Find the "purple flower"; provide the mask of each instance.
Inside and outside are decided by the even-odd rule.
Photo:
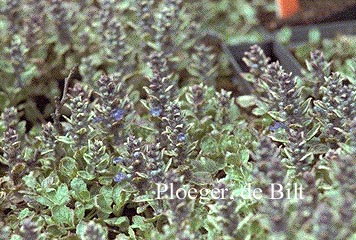
[[[284,123],[280,122],[277,121],[273,126],[270,126],[270,131],[274,132],[281,128],[282,128],[286,129],[286,125]]]
[[[119,121],[123,119],[125,111],[123,109],[119,108],[119,109],[114,110],[111,115],[116,121]]]
[[[184,142],[186,139],[186,134],[182,133],[179,133],[177,136],[178,143],[179,142]]]
[[[150,110],[150,114],[155,117],[156,117],[160,116],[162,112],[162,108],[156,107],[155,107]]]
[[[98,123],[102,121],[103,119],[100,117],[95,116],[93,119],[94,124],[95,123]]]
[[[123,157],[116,157],[113,159],[113,163],[116,164],[121,163],[125,160],[124,159]]]
[[[119,183],[127,179],[127,175],[123,173],[120,172],[116,174],[113,179],[115,181],[113,182]]]

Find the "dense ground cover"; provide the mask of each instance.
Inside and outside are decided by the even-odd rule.
[[[204,1],[196,3],[169,0],[157,1],[117,1],[113,0],[91,1],[24,1],[10,0],[2,2],[0,24],[1,39],[0,72],[1,147],[0,168],[0,239],[302,239],[354,239],[356,230],[355,202],[356,108],[356,71],[351,67],[347,78],[331,71],[329,62],[320,51],[313,51],[308,59],[308,69],[303,77],[297,77],[285,72],[278,63],[271,62],[257,45],[250,48],[245,60],[250,69],[243,77],[255,89],[248,95],[221,89],[220,81],[231,76],[227,58],[202,38],[204,30],[217,30],[226,41],[234,42],[255,36],[253,27],[258,25],[255,7],[260,1]],[[271,190],[271,185],[284,188],[283,194]]]

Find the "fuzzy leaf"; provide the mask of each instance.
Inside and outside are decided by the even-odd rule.
[[[246,108],[256,105],[257,98],[255,97],[257,96],[249,95],[243,95],[245,96],[240,96],[237,98],[237,102],[241,107]]]
[[[73,210],[65,206],[61,205],[56,205],[51,209],[52,215],[53,220],[60,225],[66,225],[73,226],[74,224],[74,214]]]
[[[110,226],[114,226],[126,229],[130,224],[130,222],[127,216],[123,216],[121,217],[105,219],[104,222],[108,224]]]

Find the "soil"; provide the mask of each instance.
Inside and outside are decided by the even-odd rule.
[[[278,29],[285,26],[307,25],[311,24],[327,22],[341,20],[354,20],[356,17],[356,0],[345,0],[341,1],[331,0],[300,0],[302,10],[295,15],[287,19],[282,20],[277,17],[275,13],[269,12],[264,11],[262,8],[258,10],[258,17],[264,27],[271,31]]]

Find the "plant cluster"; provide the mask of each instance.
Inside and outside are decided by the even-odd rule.
[[[278,62],[272,64],[258,46],[253,46],[245,59],[251,70],[245,76],[255,91],[247,96],[234,96],[232,92],[215,87],[218,75],[219,59],[214,50],[197,35],[201,27],[191,22],[190,6],[181,1],[118,1],[112,0],[90,1],[26,1],[23,5],[18,1],[8,0],[2,10],[1,31],[13,33],[0,40],[6,48],[2,71],[4,102],[0,125],[0,239],[162,239],[298,239],[306,236],[310,239],[353,239],[355,235],[355,180],[356,132],[355,103],[356,93],[355,80],[330,71],[330,65],[320,51],[313,52],[309,64],[309,73],[300,79],[285,72]],[[304,199],[269,199],[271,183],[284,185],[295,191],[297,183],[304,188]],[[50,103],[42,114],[34,113],[37,93],[46,97]],[[251,185],[262,189],[261,199],[242,198],[241,194]],[[213,189],[223,195],[216,198],[208,192]],[[194,188],[196,197],[186,196]],[[28,19],[27,11],[34,14]]]
[[[290,184],[298,183],[304,186],[306,198],[300,201],[279,201],[270,203],[266,206],[262,204],[262,213],[266,212],[270,217],[270,231],[278,237],[286,238],[291,236],[298,238],[305,234],[311,239],[352,239],[354,223],[350,230],[345,224],[343,212],[347,212],[351,224],[355,221],[355,199],[351,199],[349,190],[354,188],[355,177],[348,174],[355,170],[355,151],[354,132],[356,89],[354,79],[342,77],[339,73],[330,72],[331,63],[326,60],[322,52],[318,51],[311,52],[311,58],[307,63],[309,72],[302,77],[295,77],[285,72],[278,62],[270,62],[261,49],[255,45],[246,54],[245,62],[250,68],[250,72],[244,76],[250,81],[256,91],[251,96],[240,96],[237,100],[241,106],[251,109],[253,114],[265,118],[263,122],[257,121],[258,126],[265,122],[273,123],[268,127],[262,128],[262,133],[278,144],[278,150],[267,141],[262,138],[255,159],[257,165],[254,174],[261,183],[281,183],[287,180]]]
[[[306,66],[305,60],[308,59],[310,52],[317,49],[323,52],[325,57],[327,61],[331,63],[330,67],[333,72],[339,72],[345,76],[354,76],[355,56],[356,37],[353,35],[340,34],[333,38],[322,38],[320,33],[318,29],[310,29],[307,42],[302,43],[298,43],[296,46],[290,47],[291,52],[293,53],[295,57],[301,65]],[[292,33],[289,28],[282,28],[277,35],[278,40],[285,44],[289,44],[289,39]]]

